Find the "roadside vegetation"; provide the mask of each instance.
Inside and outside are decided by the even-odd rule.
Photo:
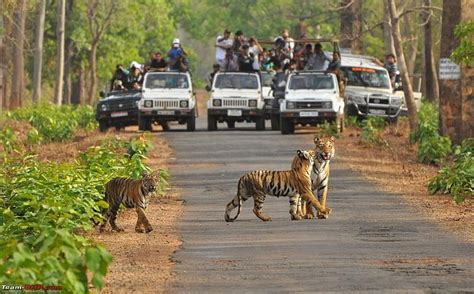
[[[20,285],[31,284],[60,285],[64,292],[77,293],[89,292],[89,284],[98,289],[104,286],[103,280],[112,257],[104,247],[87,237],[87,232],[93,230],[93,221],[100,221],[102,217],[100,211],[108,206],[103,200],[104,184],[113,177],[124,176],[138,178],[142,172],[151,170],[144,162],[147,153],[152,146],[144,134],[129,140],[110,138],[79,153],[78,157],[71,160],[55,162],[41,161],[30,146],[53,141],[64,142],[72,139],[77,130],[95,128],[93,110],[89,107],[59,107],[48,105],[43,105],[35,107],[23,108],[8,114],[7,119],[11,121],[24,120],[29,122],[30,127],[27,135],[19,138],[11,127],[0,128],[0,230],[2,237],[0,241],[0,282]],[[166,171],[161,172],[161,188],[165,187]]]
[[[451,195],[456,203],[460,203],[464,201],[466,197],[474,195],[474,139],[470,138],[466,139],[459,145],[453,146],[451,140],[447,137],[439,134],[439,114],[438,109],[434,104],[424,101],[419,112],[419,126],[416,132],[412,133],[408,138],[408,142],[414,146],[416,151],[416,158],[418,162],[425,164],[439,167],[438,175],[432,178],[427,184],[427,189],[430,194],[442,193]],[[346,118],[346,126],[354,129],[358,131],[360,138],[360,144],[368,146],[376,146],[389,148],[398,148],[402,146],[391,146],[385,136],[386,132],[398,136],[403,136],[399,133],[398,125],[405,123],[405,118],[400,118],[399,122],[395,124],[388,124],[383,118],[377,117],[369,117],[363,120],[356,119],[357,117],[350,116]],[[331,134],[329,125],[322,125],[319,130],[323,134]]]

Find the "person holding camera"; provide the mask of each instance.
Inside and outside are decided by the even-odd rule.
[[[225,28],[223,36],[219,36],[217,37],[215,45],[216,49],[216,63],[220,65],[222,69],[223,67],[223,63],[225,59],[227,49],[231,49],[233,46],[233,41],[230,37],[230,31],[226,29]]]

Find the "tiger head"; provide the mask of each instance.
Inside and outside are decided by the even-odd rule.
[[[142,172],[142,184],[146,191],[150,193],[155,192],[158,181],[158,176],[153,173]]]
[[[314,139],[315,147],[316,158],[319,162],[332,160],[331,159],[334,157],[335,153],[335,147],[334,149],[335,138],[331,136],[330,138],[320,138],[316,136]]]
[[[295,170],[299,171],[304,170],[302,171],[310,172],[314,163],[315,159],[315,152],[312,150],[307,150],[309,151],[303,150],[297,150],[297,155],[294,159],[292,165],[292,169]]]

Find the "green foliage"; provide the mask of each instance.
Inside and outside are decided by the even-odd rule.
[[[474,21],[471,21],[458,24],[455,29],[454,33],[456,37],[460,42],[459,46],[455,49],[451,55],[451,57],[455,63],[464,65],[469,66],[473,66],[474,56]]]
[[[10,153],[16,150],[18,146],[17,139],[13,131],[10,127],[3,128],[5,129],[0,130],[0,142],[2,147],[4,148],[5,154]]]
[[[438,175],[431,179],[428,185],[428,189],[431,194],[434,194],[438,192],[451,194],[454,200],[458,203],[464,201],[466,195],[474,195],[474,139],[470,138],[463,141],[461,145],[455,147],[454,154],[455,158],[453,164],[446,165],[439,170]]]
[[[96,129],[96,123],[93,109],[89,106],[63,106],[59,107],[51,104],[43,104],[35,106],[20,108],[12,112],[8,113],[8,116],[13,119],[28,121],[35,129],[28,133],[28,143],[38,143],[42,141],[53,142],[59,142],[69,140],[74,136],[74,132],[79,128],[90,130]]]
[[[64,292],[75,293],[88,292],[88,283],[99,289],[103,286],[103,280],[112,256],[104,249],[81,234],[92,229],[92,220],[98,221],[102,219],[101,210],[107,208],[107,203],[103,201],[104,184],[112,178],[119,176],[134,176],[149,169],[142,161],[151,145],[141,137],[126,142],[115,139],[106,141],[101,145],[92,147],[81,153],[77,161],[66,163],[40,162],[33,156],[14,156],[8,161],[0,162],[0,238],[0,283],[61,285]],[[10,132],[4,130],[9,141],[13,140]],[[133,150],[132,155],[128,149]]]
[[[346,116],[345,121],[346,126],[350,127],[354,127],[357,128],[361,126],[361,124],[360,124],[357,116]]]
[[[324,136],[330,136],[339,137],[338,132],[338,130],[336,122],[334,122],[330,123],[326,121],[323,122],[325,123],[318,125],[319,131],[320,134]]]
[[[427,163],[432,163],[439,164],[451,151],[451,142],[448,137],[440,136],[438,131],[439,119],[439,113],[436,106],[427,102],[423,102],[418,114],[420,123],[417,131],[410,135],[411,142],[417,142],[418,144],[417,157],[420,162]]]
[[[362,127],[362,131],[361,138],[363,142],[370,143],[385,145],[387,144],[385,140],[381,137],[381,132],[380,134],[381,129],[385,126],[385,121],[382,117],[370,116],[369,116],[361,123]]]

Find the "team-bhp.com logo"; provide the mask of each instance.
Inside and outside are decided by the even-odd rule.
[[[62,288],[62,286],[56,285],[43,285],[39,284],[33,285],[7,285],[3,284],[2,286],[1,284],[1,289],[5,291],[33,291],[37,290],[60,291]]]

